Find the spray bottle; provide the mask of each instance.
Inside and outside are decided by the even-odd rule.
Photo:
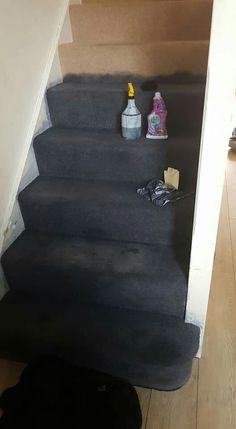
[[[126,108],[122,114],[122,136],[127,140],[133,140],[137,139],[141,137],[141,115],[140,111],[136,107],[134,95],[135,95],[134,90],[132,83],[128,83],[128,104]]]
[[[156,92],[154,97],[153,100],[153,107],[152,111],[148,116],[148,131],[146,135],[146,138],[153,139],[167,139],[168,137],[166,126],[166,122],[167,112],[164,100],[163,99],[160,92]]]

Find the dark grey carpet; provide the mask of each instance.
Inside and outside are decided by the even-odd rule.
[[[119,133],[115,133],[107,130],[93,131],[73,128],[73,129],[50,128],[35,139],[34,144],[40,175],[46,176],[69,177],[85,180],[90,178],[94,180],[121,181],[132,182],[136,185],[145,183],[152,178],[163,178],[163,172],[166,167],[170,166],[180,170],[180,185],[182,190],[194,190],[197,171],[199,144],[199,137],[194,136],[179,136],[170,138],[166,141],[148,141],[144,136],[138,141],[125,141]],[[191,160],[186,164],[186,159]]]
[[[101,83],[101,84],[65,82],[49,89],[47,95],[52,122],[53,126],[65,128],[76,128],[99,129],[120,130],[120,116],[127,103],[127,91],[126,84],[121,85]],[[200,135],[203,107],[205,86],[201,83],[182,85],[168,83],[170,84],[160,84],[159,87],[166,102],[168,113],[168,132],[170,136],[195,134]],[[144,91],[140,88],[136,87],[135,97],[137,106],[143,115],[144,122],[152,107],[153,91]]]
[[[162,80],[158,86],[167,102],[169,140],[165,142],[151,142],[143,138],[136,142],[126,142],[119,135],[120,114],[126,102],[125,76],[97,78],[83,76],[79,78],[68,78],[66,82],[49,89],[47,94],[53,127],[35,139],[34,145],[40,176],[18,196],[27,231],[3,255],[2,264],[11,289],[0,305],[0,356],[27,361],[43,354],[55,354],[73,362],[127,378],[135,384],[167,390],[176,389],[186,382],[190,374],[193,357],[198,349],[199,330],[196,326],[185,324],[184,319],[194,206],[194,196],[162,208],[154,206],[136,194],[136,189],[150,179],[162,177],[164,168],[170,166],[181,170],[181,190],[195,191],[205,83],[190,82],[186,84]],[[137,103],[144,116],[150,111],[156,82],[143,82],[139,78],[136,82]]]
[[[167,153],[166,148],[166,142],[155,142],[148,144],[146,138],[142,138],[138,141],[127,141],[122,138],[120,134],[103,130],[99,131],[94,131],[75,129],[69,129],[51,128],[36,138],[34,142],[34,146],[40,173],[40,175],[47,176],[55,176],[76,178],[85,180],[90,178],[94,180],[132,182],[136,184],[147,181],[152,177],[159,176],[163,171],[167,162],[166,157]],[[178,146],[179,142],[177,138],[175,141]],[[195,143],[197,147],[196,139]]]
[[[179,249],[179,253],[169,246],[152,246],[109,241],[90,241],[79,238],[55,236],[38,236],[25,232],[16,242],[2,260],[11,290],[23,291],[34,296],[41,296],[48,295],[55,299],[69,302],[73,299],[77,302],[97,303],[115,307],[120,307],[164,313],[184,317],[187,283],[188,267],[186,261],[186,251]],[[166,268],[166,260],[171,268]]]
[[[110,307],[78,305],[72,301],[68,303],[56,303],[51,300],[28,299],[22,294],[11,292],[4,299],[1,305],[0,320],[1,355],[7,357],[23,360],[32,359],[43,353],[65,358],[70,361],[86,367],[90,367],[119,376],[126,374],[131,382],[137,385],[152,386],[159,389],[171,390],[183,385],[189,376],[192,358],[198,347],[199,329],[194,325],[186,324],[179,318],[154,313],[114,308]]]
[[[19,196],[19,200],[26,227],[31,231],[43,232],[92,238],[151,244],[180,244],[185,245],[191,236],[192,228],[194,197],[190,197],[164,207],[156,207],[136,193],[136,186],[130,182],[87,181],[50,177],[39,177],[26,188]]]

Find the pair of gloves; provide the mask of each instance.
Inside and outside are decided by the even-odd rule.
[[[172,186],[163,182],[162,180],[153,179],[147,183],[144,187],[138,189],[137,192],[138,194],[152,202],[155,205],[160,206],[164,206],[169,203],[175,202],[193,194],[185,194]]]

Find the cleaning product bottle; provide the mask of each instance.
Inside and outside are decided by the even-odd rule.
[[[153,139],[167,139],[168,137],[166,126],[166,122],[167,112],[165,104],[160,92],[156,92],[154,97],[153,100],[153,108],[152,112],[148,115],[148,131],[146,135],[146,138]]]
[[[128,104],[126,108],[122,114],[122,136],[127,140],[134,140],[140,138],[141,134],[141,114],[139,110],[137,108],[135,103],[134,92],[134,88],[132,84],[133,83],[128,83]]]

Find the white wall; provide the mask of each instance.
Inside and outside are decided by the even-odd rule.
[[[0,253],[3,245],[4,236],[8,234],[11,227],[9,221],[12,211],[34,132],[48,79],[68,5],[68,0],[9,0],[0,4],[0,50],[1,54],[0,85],[0,173]],[[31,150],[29,165],[26,164],[25,182],[32,180],[32,170],[36,168],[33,154]],[[1,280],[2,276],[0,271],[0,295],[3,288]],[[16,206],[16,216],[19,211]]]
[[[3,244],[2,251],[3,252],[15,241],[20,234],[24,231],[25,227],[23,219],[17,198],[16,197],[10,218],[7,227],[5,231]],[[34,152],[33,146],[31,143],[28,153],[18,190],[18,194],[20,192],[39,175],[38,168]],[[47,129],[51,126],[51,122],[47,104],[46,96],[44,96],[37,121],[36,127],[34,132],[34,136],[38,135]],[[48,81],[47,86],[48,87],[55,85],[62,82],[62,74],[61,70],[59,57],[57,49],[56,51],[53,62]]]
[[[236,0],[214,0],[208,71],[206,97],[198,178],[198,182],[194,224],[190,271],[186,320],[198,324],[201,329],[201,344],[199,355],[200,356],[205,326],[216,240],[226,161],[229,137],[234,126],[234,118],[236,82],[236,58],[235,54],[236,38]]]

